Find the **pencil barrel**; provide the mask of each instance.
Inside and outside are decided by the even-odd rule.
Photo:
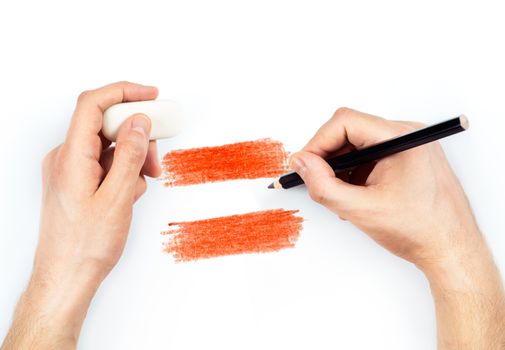
[[[409,149],[429,143],[465,130],[468,128],[468,120],[463,115],[458,117],[399,136],[368,147],[331,158],[326,160],[333,170],[337,173],[351,169]],[[297,173],[292,172],[284,175],[279,178],[279,182],[284,189],[286,189],[303,184],[303,181]]]

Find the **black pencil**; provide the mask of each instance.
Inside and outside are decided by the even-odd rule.
[[[399,136],[362,149],[353,151],[348,153],[330,158],[326,160],[333,170],[337,173],[350,170],[358,166],[422,145],[460,132],[468,129],[469,125],[467,118],[463,115],[461,116]],[[297,173],[292,172],[282,176],[278,179],[268,186],[268,188],[282,189],[286,189],[303,184],[303,181]]]

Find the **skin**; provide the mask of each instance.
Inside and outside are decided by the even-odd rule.
[[[292,155],[289,166],[303,178],[312,199],[326,207],[344,220],[349,220],[379,244],[394,254],[415,264],[427,276],[435,302],[439,349],[505,349],[505,297],[499,272],[474,217],[468,201],[459,182],[451,169],[439,144],[435,142],[391,156],[371,165],[359,168],[338,178],[323,158],[354,149],[359,149],[424,126],[418,123],[389,121],[382,118],[341,107],[334,115],[316,134],[301,151]]]
[[[337,178],[322,158],[366,146],[422,126],[408,122],[395,122],[344,108],[338,110],[301,151],[291,156],[290,165],[304,180],[311,197],[345,220],[349,220],[389,251],[413,263],[423,271],[429,281],[436,306],[439,349],[505,349],[505,297],[499,274],[485,241],[478,228],[468,202],[438,143],[433,143],[395,155]],[[76,347],[79,333],[91,300],[100,284],[117,262],[123,250],[131,220],[133,204],[144,193],[146,186],[144,175],[157,177],[160,173],[155,144],[148,141],[150,120],[142,115],[133,116],[123,124],[114,149],[100,135],[103,111],[112,104],[127,101],[149,100],[157,97],[156,88],[121,82],[83,93],[79,98],[66,141],[47,156],[43,163],[43,199],[39,241],[31,279],[16,308],[12,326],[1,349],[72,349]]]
[[[120,129],[115,148],[100,135],[103,111],[111,105],[122,102],[156,99],[158,93],[157,88],[122,82],[82,93],[79,97],[65,142],[47,155],[43,162],[43,192],[39,242],[30,281],[16,308],[12,326],[4,342],[3,349],[75,349],[81,327],[91,300],[100,284],[117,262],[123,250],[131,221],[133,204],[147,190],[144,175],[158,177],[161,171],[157,160],[156,145],[148,140],[150,121],[146,116],[136,115],[129,118]]]

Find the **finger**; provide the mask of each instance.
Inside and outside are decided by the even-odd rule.
[[[406,121],[400,120],[402,121],[397,121],[395,120],[396,123],[399,123],[413,128],[414,129],[419,129],[423,128],[427,126],[426,124],[420,122],[410,121]]]
[[[100,158],[100,163],[106,175],[109,172],[112,166],[115,149],[115,147],[110,147],[108,148],[102,152],[102,154]]]
[[[144,176],[142,175],[141,174],[138,178],[135,188],[134,199],[134,201],[136,201],[145,193],[147,188],[147,184]]]
[[[340,179],[336,178],[333,170],[324,159],[317,155],[306,151],[294,153],[291,157],[290,167],[302,177],[312,199],[334,211],[349,210],[353,208],[358,208],[370,202],[369,194],[366,187],[356,186],[346,183]]]
[[[152,177],[158,177],[161,173],[161,169],[158,158],[157,153],[156,141],[150,141],[147,156],[141,171],[141,174],[146,175]],[[115,147],[110,147],[102,152],[100,159],[100,163],[106,174],[110,171],[113,161]]]
[[[325,159],[340,155],[348,153],[353,151],[356,150],[356,147],[350,143],[348,142],[345,143],[345,144],[338,149],[333,151],[334,152],[329,152],[325,155]]]
[[[161,175],[161,168],[158,156],[157,147],[156,141],[150,141],[147,156],[141,172],[143,174],[155,178]]]
[[[348,153],[355,150],[355,147],[351,144],[347,142],[347,143],[337,150],[328,154],[325,158],[329,158],[340,155]],[[340,172],[336,174],[334,175],[347,183],[349,179],[350,172]],[[291,156],[289,160],[288,159],[288,164],[292,163],[290,162]]]
[[[99,135],[100,141],[101,141],[102,149],[103,150],[107,149],[111,144],[112,142],[105,137],[102,132],[101,130],[98,135]]]
[[[135,197],[135,191],[138,178],[147,156],[149,145],[149,137],[151,126],[150,120],[144,115],[140,114],[136,114],[125,121],[119,131],[111,167],[98,191],[102,195],[108,198],[113,198],[115,202],[118,201],[126,205],[131,205]]]
[[[106,174],[110,171],[113,161],[113,156],[115,147],[111,147],[103,152],[100,161]],[[140,175],[135,186],[134,201],[137,201],[145,192],[147,188],[147,184],[144,176]]]
[[[394,122],[391,122],[379,117],[357,111],[347,108],[340,108],[335,113],[332,118],[319,129],[314,136],[302,150],[311,152],[325,158],[348,143],[359,149],[395,136],[399,133]]]
[[[158,92],[157,88],[126,82],[118,82],[93,90],[83,92],[79,97],[67,135],[65,145],[77,153],[84,152],[86,156],[90,156],[98,160],[101,150],[97,142],[98,134],[102,128],[103,116],[104,110],[114,104],[130,101],[138,101],[156,99]],[[95,146],[90,149],[90,144]]]
[[[51,175],[54,171],[55,165],[54,167],[55,159],[61,147],[61,145],[59,145],[51,150],[47,155],[43,158],[41,166],[42,174],[42,183],[44,187],[47,183]]]

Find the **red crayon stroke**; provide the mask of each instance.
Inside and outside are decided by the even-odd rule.
[[[162,162],[163,172],[161,178],[167,186],[182,186],[210,182],[223,181],[237,179],[250,179],[276,177],[281,175],[287,171],[287,153],[284,149],[282,143],[267,138],[254,141],[249,141],[213,147],[206,147],[171,151],[164,155]]]
[[[172,254],[177,262],[188,261],[227,255],[249,253],[260,253],[277,251],[284,248],[294,247],[302,227],[303,218],[294,215],[298,210],[275,209],[230,216],[207,219],[198,221],[180,222],[169,223],[169,230],[161,233],[165,235],[171,235],[169,241],[164,244],[164,251]]]

